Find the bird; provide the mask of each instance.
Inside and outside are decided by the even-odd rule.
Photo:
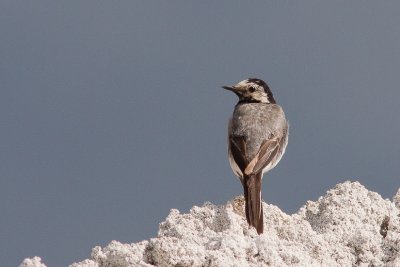
[[[262,180],[263,174],[275,167],[281,159],[286,149],[288,143],[289,129],[289,125],[282,107],[277,104],[272,93],[267,83],[260,79],[254,78],[249,78],[231,86],[222,86],[222,88],[231,91],[237,95],[239,100],[235,106],[232,116],[229,121],[228,130],[228,154],[229,162],[233,172],[240,180],[244,190],[245,208],[246,219],[250,227],[254,227],[258,234],[262,234],[264,230],[264,225],[262,201]]]

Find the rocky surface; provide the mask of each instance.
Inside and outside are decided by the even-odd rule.
[[[140,266],[144,267],[157,266],[306,266],[400,266],[400,189],[393,198],[393,202],[383,199],[379,194],[369,191],[358,182],[345,182],[336,186],[316,201],[308,201],[296,214],[288,215],[282,212],[278,207],[264,203],[264,211],[265,233],[259,236],[254,229],[248,227],[244,216],[243,198],[239,197],[219,207],[208,202],[201,207],[194,206],[186,215],[173,208],[165,221],[161,222],[158,237],[137,243],[125,244],[115,241],[103,248],[95,247],[92,251],[90,259],[70,265],[70,267],[117,267]],[[19,267],[45,267],[40,258],[35,257],[31,259],[25,259]]]
[[[19,266],[20,267],[47,267],[42,263],[41,262],[41,258],[36,256],[32,258],[28,258],[23,261]]]

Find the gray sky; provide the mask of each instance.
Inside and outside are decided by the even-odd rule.
[[[2,0],[0,6],[0,259],[3,266],[16,266],[24,257],[40,255],[49,266],[62,266],[87,258],[95,245],[103,246],[112,240],[135,242],[156,236],[158,225],[173,207],[185,213],[191,207],[207,201],[222,204],[243,192],[240,183],[234,176],[229,166],[226,153],[226,124],[237,100],[235,95],[220,89],[221,85],[232,84],[249,77],[258,77],[268,82],[278,103],[282,105],[291,124],[289,145],[279,166],[263,177],[263,199],[289,213],[295,212],[308,200],[314,200],[336,184],[347,179],[356,180],[387,198],[391,198],[400,184],[399,105],[400,35],[400,3],[396,1],[304,1],[290,3],[286,1],[261,1],[255,3],[223,1],[32,1]]]

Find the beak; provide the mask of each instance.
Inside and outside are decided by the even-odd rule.
[[[227,90],[231,91],[236,94],[240,99],[241,97],[240,87],[236,87],[235,85],[231,86],[223,86],[221,87]]]
[[[222,88],[223,88],[230,91],[235,91],[235,90],[234,86],[222,86]]]

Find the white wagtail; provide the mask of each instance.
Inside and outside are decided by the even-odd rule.
[[[239,101],[236,105],[231,119],[230,119],[228,131],[228,152],[230,165],[233,171],[240,179],[244,189],[245,207],[246,218],[249,225],[255,227],[259,235],[263,232],[263,210],[261,200],[262,177],[264,173],[270,170],[277,165],[284,153],[288,142],[288,134],[289,126],[282,108],[276,104],[274,97],[267,84],[262,80],[254,78],[249,78],[238,83],[232,86],[223,86],[223,88],[232,91],[239,97]]]

